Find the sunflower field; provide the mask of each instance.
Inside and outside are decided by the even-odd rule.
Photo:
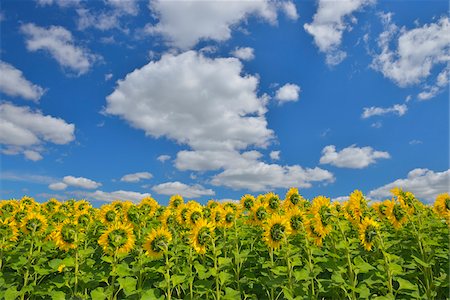
[[[54,198],[40,204],[28,196],[18,200],[0,200],[0,299],[251,299],[449,299],[449,246],[450,194],[439,194],[433,206],[425,205],[411,193],[396,189],[392,190],[392,198],[381,202],[370,202],[356,189],[345,203],[331,202],[329,198],[318,196],[310,201],[302,197],[296,188],[291,188],[283,199],[273,193],[256,196],[244,195],[239,203],[210,201],[205,206],[193,201],[186,201],[179,195],[172,196],[167,207],[159,205],[152,197],[145,198],[138,204],[118,200],[95,209],[85,200],[60,202]]]

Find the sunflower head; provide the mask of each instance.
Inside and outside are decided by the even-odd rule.
[[[139,207],[135,206],[136,205],[131,205],[126,209],[125,214],[126,220],[134,225],[135,225],[139,224],[140,220],[140,211]]]
[[[219,205],[212,209],[211,212],[211,222],[217,227],[222,227],[224,222],[225,212],[224,208],[220,205]]]
[[[287,216],[289,219],[290,224],[292,231],[293,234],[297,233],[301,230],[304,216],[304,213],[296,206],[294,207],[293,207],[287,212]]]
[[[264,227],[264,235],[263,239],[270,248],[276,249],[280,247],[281,245],[292,232],[290,224],[290,220],[286,216],[282,216],[278,214],[273,214],[268,220]]]
[[[126,254],[130,252],[133,248],[135,244],[135,237],[133,233],[133,228],[131,224],[115,223],[107,228],[104,232],[100,237],[98,241],[99,245],[103,248],[104,252],[111,255],[115,254]]]
[[[148,236],[143,245],[143,249],[146,250],[146,254],[154,258],[161,258],[164,253],[172,239],[172,235],[168,229],[164,227],[160,227],[156,229],[152,229]]]
[[[224,209],[224,212],[223,225],[228,228],[233,226],[235,223],[236,215],[237,213],[232,209],[228,207]]]
[[[385,201],[387,206],[386,213],[388,219],[395,229],[400,229],[403,225],[403,224],[407,222],[407,213],[404,209],[401,204],[397,203],[394,199],[390,201]]]
[[[263,224],[269,216],[268,205],[267,203],[258,202],[253,206],[252,211],[249,220],[252,224],[257,226]]]
[[[27,214],[25,218],[23,218],[21,227],[22,231],[26,234],[34,233],[38,234],[42,234],[46,231],[48,224],[46,218],[42,215],[38,213],[31,212]]]
[[[438,215],[439,216],[448,220],[450,220],[450,197],[449,193],[442,193],[444,194],[439,194],[436,198],[434,205],[434,209],[435,211]]]
[[[299,193],[297,188],[290,188],[286,194],[284,202],[284,206],[287,207],[297,206],[301,204],[304,200],[300,194]]]
[[[213,237],[215,226],[210,222],[202,218],[195,226],[191,231],[191,235],[190,240],[192,246],[197,253],[202,254],[206,253],[207,248],[211,241]]]
[[[207,206],[208,208],[212,209],[218,206],[219,205],[221,204],[215,200],[212,199],[208,201]]]
[[[312,204],[310,209],[310,213],[316,218],[319,218],[323,226],[327,226],[331,225],[332,221],[332,212],[331,208],[330,199],[323,196],[318,196],[313,199]]]
[[[367,217],[366,216],[359,226],[359,235],[360,241],[363,246],[367,251],[371,250],[376,237],[378,228],[379,228],[379,224],[371,218]]]
[[[77,224],[67,219],[61,224],[57,227],[56,232],[54,236],[54,240],[57,246],[62,250],[67,251],[73,249],[77,247],[78,239],[78,232],[79,232]]]
[[[12,216],[19,206],[19,203],[15,200],[7,200],[5,201],[0,201],[0,216],[4,218],[6,218]]]
[[[86,228],[91,223],[92,219],[91,215],[89,213],[85,212],[80,212],[82,213],[77,213],[75,216],[75,220],[77,224],[79,224],[81,228]]]
[[[26,207],[36,207],[37,205],[37,204],[34,199],[34,198],[28,196],[24,196],[20,201],[20,204]]]
[[[158,217],[159,221],[165,226],[170,228],[174,228],[173,227],[176,222],[176,219],[173,213],[173,210],[169,208],[166,208],[162,214]]]
[[[102,224],[107,225],[113,224],[119,220],[119,214],[111,204],[107,204],[102,206],[99,212],[99,218]]]
[[[180,195],[172,195],[169,201],[169,207],[176,209],[185,202],[182,196]]]
[[[321,247],[323,244],[324,235],[323,237],[318,231],[317,221],[319,221],[315,218],[305,218],[304,223],[306,232],[309,238],[312,239],[313,243],[317,246]]]
[[[255,197],[249,194],[245,194],[240,200],[241,205],[243,208],[243,209],[248,211],[251,210],[255,203]]]
[[[277,211],[280,207],[280,204],[281,202],[279,198],[275,193],[271,192],[265,195],[266,201],[268,205],[268,207],[273,213],[273,211]]]
[[[57,199],[53,198],[50,199],[41,206],[45,209],[44,210],[49,214],[52,214],[56,212],[61,204]]]
[[[195,226],[196,223],[203,218],[202,209],[200,206],[194,205],[196,206],[189,206],[188,209],[186,216],[186,219],[189,226]]]

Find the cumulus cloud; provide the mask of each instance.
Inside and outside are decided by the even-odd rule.
[[[255,56],[254,53],[254,49],[250,47],[239,47],[234,49],[231,53],[233,56],[238,58],[242,60],[248,61],[253,60]]]
[[[72,6],[79,6],[81,1],[82,0],[37,0],[37,3],[41,6],[53,5],[54,4],[58,5],[60,7],[64,8]]]
[[[399,179],[373,190],[369,192],[369,197],[374,199],[381,200],[384,198],[390,198],[391,196],[390,190],[396,187],[399,187],[406,191],[414,193],[417,198],[425,202],[433,202],[438,194],[449,192],[450,173],[450,169],[442,172],[437,172],[423,168],[416,168],[408,173],[407,178]]]
[[[319,0],[318,8],[316,13],[313,17],[313,22],[304,24],[304,28],[309,34],[313,36],[315,44],[319,49],[319,51],[326,54],[326,63],[331,66],[339,64],[346,57],[346,53],[340,49],[344,32],[351,30],[351,23],[357,22],[357,19],[352,14],[362,9],[364,7],[376,1],[372,0],[347,0],[339,1]]]
[[[143,198],[152,196],[148,193],[143,193],[132,191],[128,191],[120,190],[111,192],[107,192],[99,190],[94,191],[96,192],[75,191],[71,193],[81,197],[85,198],[90,201],[100,201],[111,202],[116,200],[127,201],[131,201],[135,203],[140,202]]]
[[[161,155],[157,157],[157,160],[163,163],[171,158],[171,156],[167,155]]]
[[[384,108],[380,107],[368,107],[364,108],[361,117],[365,119],[374,116],[380,116],[388,114],[395,114],[399,116],[403,116],[407,111],[407,105],[403,104],[396,104],[391,107]]]
[[[47,53],[57,61],[61,66],[75,72],[78,76],[87,73],[97,59],[99,58],[83,47],[75,45],[75,42],[71,32],[60,26],[51,26],[47,28],[37,26],[32,23],[29,23],[21,25],[20,30],[26,37],[26,44],[27,50],[33,52],[41,50]]]
[[[39,152],[31,150],[25,150],[23,153],[26,159],[33,161],[38,161],[43,159],[42,155]]]
[[[41,157],[39,151],[45,143],[50,143],[62,145],[70,142],[75,139],[74,133],[75,127],[73,124],[67,124],[64,120],[43,114],[39,111],[34,111],[27,107],[16,106],[9,103],[2,103],[0,106],[0,143],[5,147],[1,152],[5,154],[14,154],[23,153],[29,159],[38,161]]]
[[[289,19],[296,21],[299,17],[296,7],[294,3],[290,1],[286,1],[281,3],[281,8],[282,10]]]
[[[270,154],[270,158],[273,160],[279,160],[280,158],[280,151],[271,151]]]
[[[152,190],[159,194],[164,195],[171,195],[178,194],[184,197],[190,198],[194,198],[204,196],[210,196],[216,193],[211,189],[206,189],[200,185],[189,185],[176,181],[174,182],[168,182],[157,185],[151,188]]]
[[[43,88],[28,81],[23,75],[22,71],[7,63],[3,61],[0,61],[0,73],[2,74],[0,77],[0,91],[10,96],[15,97],[20,97],[29,100],[38,101],[44,93],[45,91]]]
[[[389,159],[391,155],[387,152],[377,151],[370,147],[356,147],[356,145],[352,145],[337,152],[335,145],[329,145],[324,147],[322,151],[322,156],[320,159],[320,164],[330,164],[336,166],[336,167],[347,168],[361,169],[366,167],[380,159]]]
[[[50,188],[48,189],[55,190],[65,190],[68,186],[68,185],[62,182],[57,182],[55,183],[51,183],[48,187]]]
[[[279,88],[276,92],[275,99],[281,103],[292,101],[298,101],[300,92],[301,90],[299,86],[295,84],[288,83]]]
[[[450,68],[448,68],[443,70],[443,71],[439,73],[434,84],[430,85],[425,85],[424,90],[417,95],[418,100],[428,100],[432,98],[433,98],[440,93],[448,86],[450,77]]]
[[[150,179],[154,176],[150,173],[148,172],[138,172],[136,173],[128,174],[123,176],[120,180],[120,181],[127,182],[139,182],[139,181],[147,179]]]
[[[448,17],[442,17],[434,23],[426,24],[421,27],[414,28],[409,30],[404,27],[400,28],[392,22],[392,13],[381,14],[385,29],[379,36],[377,42],[382,52],[374,56],[371,67],[378,71],[401,87],[404,87],[421,83],[432,75],[432,69],[437,68],[445,68],[450,59],[450,23]],[[393,41],[397,48],[391,50],[391,44]],[[440,73],[442,77],[446,76],[448,79],[448,75]],[[424,99],[429,97],[422,95]],[[443,80],[443,85],[446,85]]]
[[[63,179],[63,183],[67,184],[68,186],[79,187],[86,189],[95,189],[101,186],[103,184],[94,181],[90,179],[82,177],[66,176]]]
[[[175,160],[175,167],[180,170],[207,171],[226,171],[214,180],[215,185],[235,185],[227,177],[230,172],[238,172],[243,165],[263,170],[273,168],[277,169],[283,181],[292,174],[303,180],[297,173],[309,173],[299,166],[286,166],[268,165],[259,161],[262,156],[257,150],[245,151],[249,147],[265,147],[269,145],[274,136],[273,131],[267,128],[267,121],[265,117],[268,96],[257,96],[258,80],[256,76],[242,74],[242,64],[237,58],[207,58],[193,50],[178,54],[164,54],[159,61],[153,61],[143,67],[128,74],[123,80],[119,80],[115,91],[107,97],[106,113],[121,117],[134,127],[145,131],[146,135],[158,138],[165,137],[190,147],[190,149],[179,151]],[[259,179],[256,175],[254,179],[249,178],[240,185],[247,183],[251,186]],[[333,177],[329,172],[319,169],[327,174],[321,180],[328,180]]]
[[[267,0],[247,1],[173,1],[151,0],[149,6],[153,14],[158,20],[157,25],[149,24],[145,27],[144,31],[149,34],[156,35],[162,35],[167,43],[181,49],[189,49],[202,40],[224,41],[230,39],[232,33],[232,29],[245,22],[249,17],[253,16],[270,23],[275,24],[277,20],[277,11],[281,9],[291,18],[297,18],[295,7],[291,1],[276,2]]]
[[[211,182],[214,185],[226,186],[235,189],[247,189],[254,192],[272,190],[278,188],[289,188],[293,186],[304,188],[308,188],[312,186],[312,182],[322,182],[320,181],[331,182],[335,181],[332,173],[326,170],[319,168],[303,168],[297,165],[289,166],[282,166],[275,164],[269,164],[255,160],[254,162],[243,166],[238,166],[226,169],[222,172],[214,176]]]

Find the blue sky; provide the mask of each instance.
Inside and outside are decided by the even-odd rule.
[[[307,199],[321,194],[339,200],[358,188],[372,199],[385,199],[395,185],[411,191],[425,202],[433,201],[437,194],[449,190],[449,98],[450,22],[448,16],[448,1],[385,1],[363,0],[333,1],[119,1],[45,0],[14,1],[4,0],[0,9],[1,43],[0,86],[1,199],[30,195],[41,201],[55,196],[59,199],[82,198],[101,203],[118,199],[136,201],[150,194],[164,205],[172,193],[205,202],[209,199],[238,199],[245,193],[257,194],[273,191],[283,196],[294,185]]]

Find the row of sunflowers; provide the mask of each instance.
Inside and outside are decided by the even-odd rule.
[[[444,299],[449,296],[449,252],[450,194],[439,194],[433,206],[424,204],[411,193],[396,189],[392,190],[392,198],[381,202],[370,202],[356,189],[345,202],[331,202],[329,198],[318,196],[310,201],[301,196],[296,188],[291,188],[282,199],[274,193],[255,196],[245,194],[239,202],[222,203],[212,200],[204,206],[193,200],[187,202],[179,195],[172,196],[168,206],[161,206],[151,197],[144,198],[138,205],[128,201],[117,201],[95,208],[85,200],[60,202],[54,198],[40,204],[28,196],[19,200],[0,200],[0,299],[265,299]]]

